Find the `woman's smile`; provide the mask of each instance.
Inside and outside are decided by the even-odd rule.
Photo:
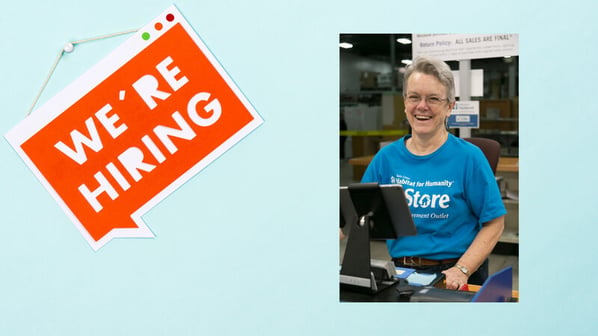
[[[415,114],[414,116],[416,120],[421,121],[427,121],[432,119],[434,117],[430,115],[420,114]]]

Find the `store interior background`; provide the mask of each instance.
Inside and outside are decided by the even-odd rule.
[[[339,39],[340,44],[351,43],[351,48],[340,47],[340,98],[341,142],[339,166],[341,187],[359,181],[366,166],[355,165],[355,161],[362,157],[375,154],[382,145],[399,138],[409,130],[404,113],[402,94],[403,73],[407,62],[412,59],[412,45],[397,42],[398,38],[412,40],[412,34],[340,34]],[[480,129],[470,129],[471,137],[484,137],[496,140],[501,144],[501,158],[518,159],[518,104],[518,56],[504,57],[471,60],[471,70],[483,69],[483,96],[470,97],[480,103]],[[518,256],[519,252],[518,197],[518,170],[502,171],[496,173],[508,214],[505,219],[505,231],[489,259],[491,274],[508,266],[513,266],[513,288],[518,290]],[[380,241],[371,243],[372,259],[389,259],[385,243]],[[453,71],[459,71],[459,61],[447,61]],[[340,241],[340,259],[342,260],[347,239]],[[458,129],[451,129],[452,134],[460,136]]]

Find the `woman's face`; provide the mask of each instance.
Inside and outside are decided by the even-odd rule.
[[[436,77],[418,72],[413,72],[408,80],[405,101],[405,113],[414,134],[423,135],[433,135],[444,130],[445,119],[449,116],[454,104],[448,102],[447,95],[447,90]]]

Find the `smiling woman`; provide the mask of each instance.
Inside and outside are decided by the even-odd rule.
[[[447,288],[456,289],[465,283],[482,284],[488,275],[488,257],[503,232],[505,208],[492,171],[484,155],[479,148],[449,133],[446,126],[446,122],[455,104],[455,86],[450,67],[444,62],[433,58],[419,57],[405,71],[403,90],[405,101],[405,115],[412,129],[412,133],[384,147],[375,155],[364,174],[361,183],[376,182],[380,184],[399,183],[407,187],[405,192],[418,234],[387,241],[388,251],[396,266],[415,268],[426,273],[445,273]],[[405,260],[422,260],[420,265],[406,264]]]

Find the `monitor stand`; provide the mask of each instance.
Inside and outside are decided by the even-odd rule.
[[[369,214],[361,217],[356,223],[352,223],[346,247],[340,274],[340,284],[343,289],[372,293],[378,292],[392,285],[398,281],[394,276],[395,272],[395,268],[392,261],[372,260],[370,252],[370,222],[373,216]]]

